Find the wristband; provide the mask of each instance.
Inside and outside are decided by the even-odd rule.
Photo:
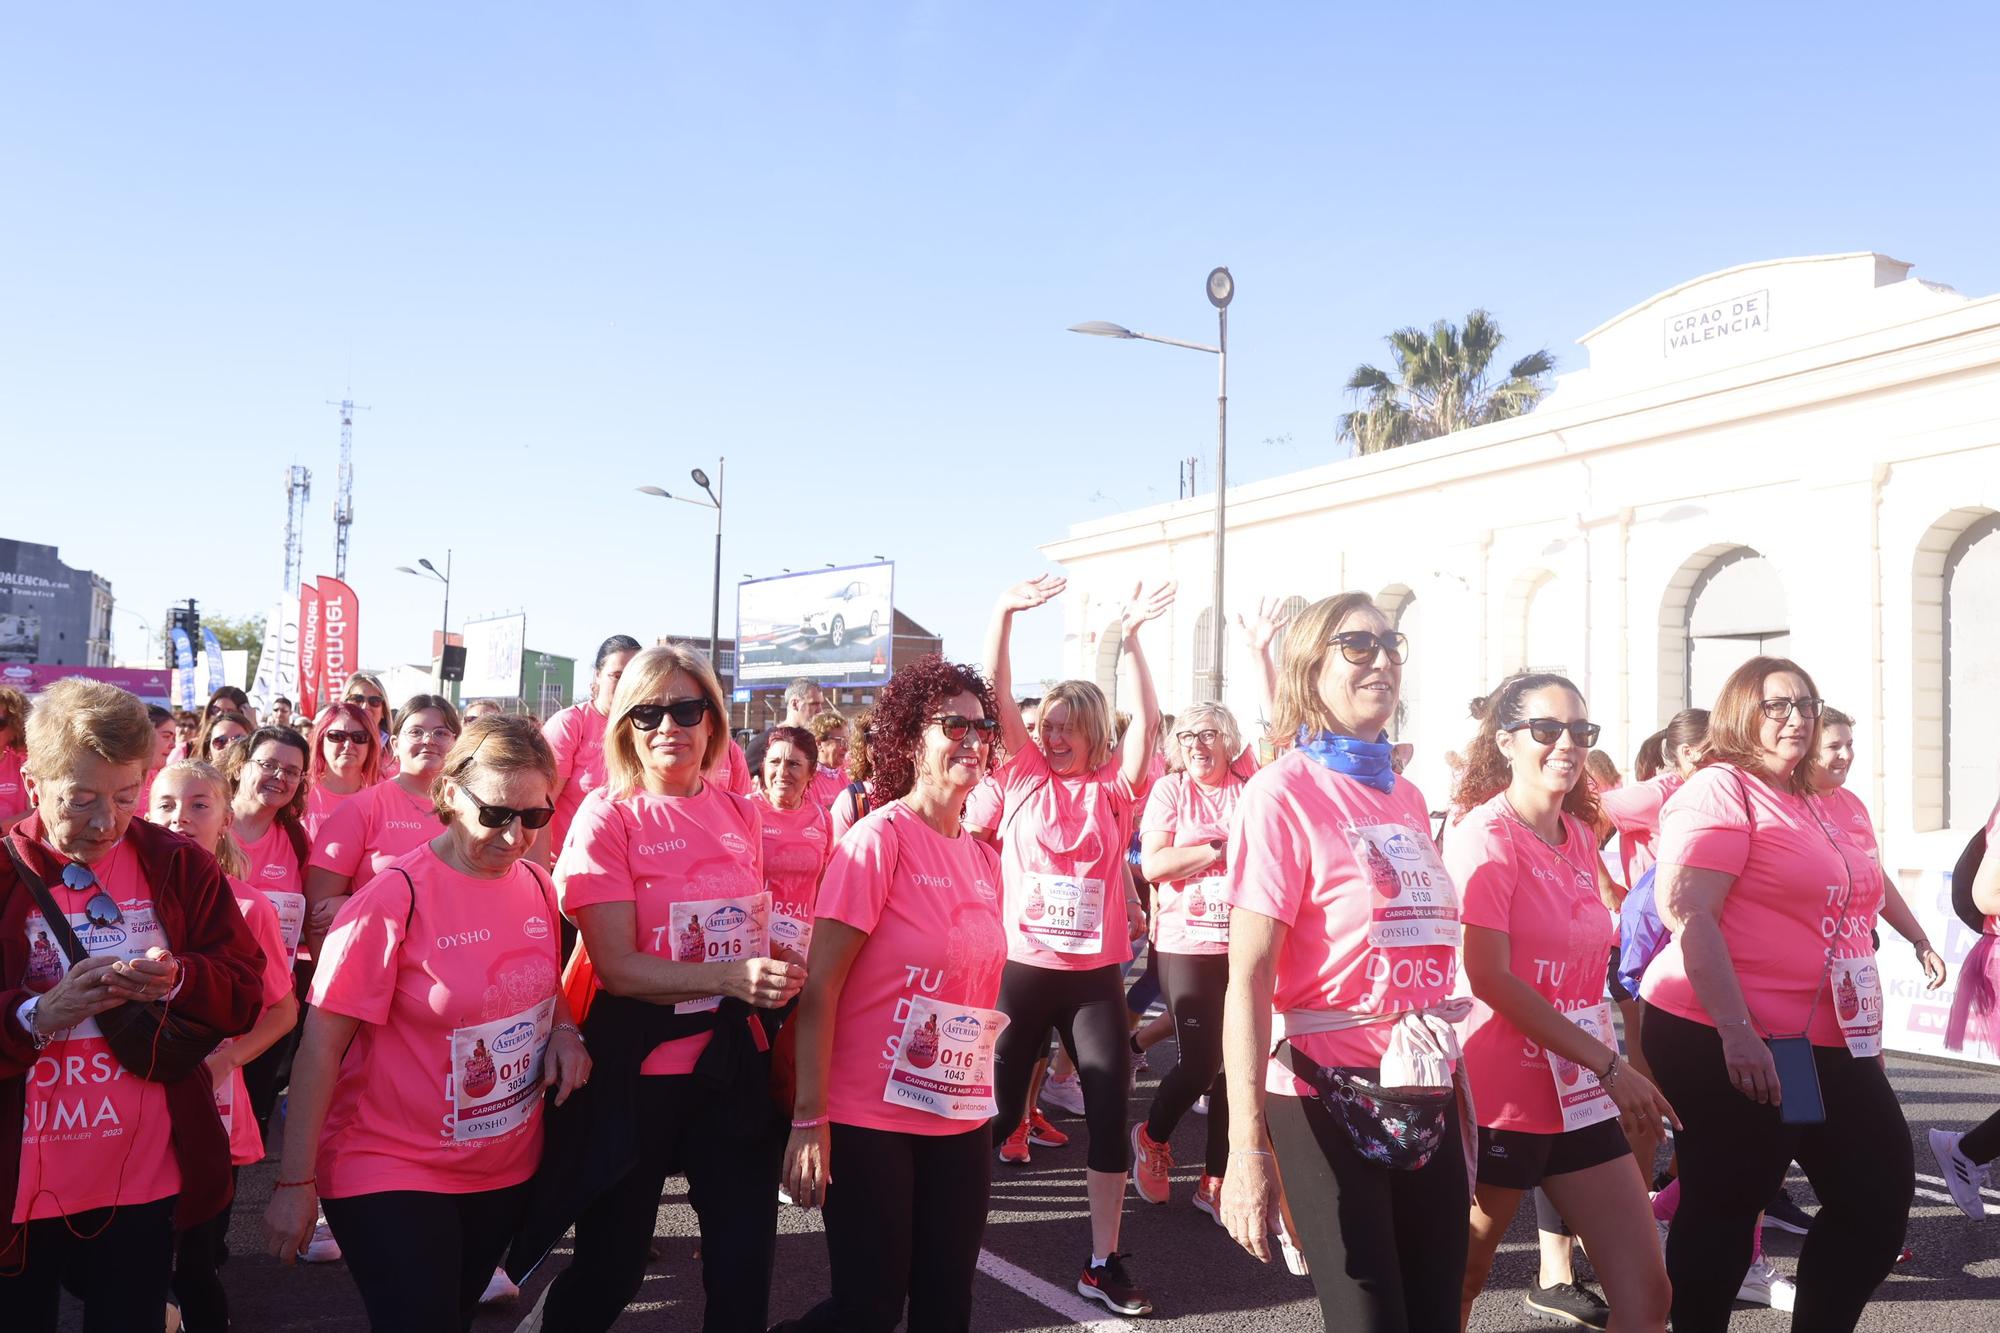
[[[826,1125],[828,1121],[828,1116],[823,1114],[815,1118],[807,1119],[795,1119],[791,1121],[791,1129],[796,1130],[814,1129]]]
[[[551,1030],[551,1037],[558,1033],[567,1032],[577,1035],[581,1041],[580,1029],[573,1023],[560,1023],[553,1026]]]
[[[275,1182],[274,1189],[279,1189],[297,1187],[307,1187],[316,1185],[316,1174],[297,1180],[286,1181],[282,1180]]]
[[[1604,1074],[1599,1077],[1600,1087],[1608,1093],[1615,1084],[1620,1067],[1618,1054],[1615,1050],[1610,1052],[1609,1064]]]
[[[1230,1156],[1249,1156],[1272,1157],[1273,1153],[1269,1150],[1253,1149],[1230,1149]]]

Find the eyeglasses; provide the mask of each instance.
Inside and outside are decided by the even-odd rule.
[[[1795,709],[1802,720],[1811,721],[1820,718],[1825,702],[1818,698],[1773,698],[1760,700],[1760,708],[1764,718],[1780,721],[1787,720]]]
[[[297,783],[303,776],[303,769],[260,758],[252,758],[248,762],[256,766],[268,776],[282,778],[289,783]]]
[[[386,700],[382,695],[358,694],[346,698],[344,702],[351,704],[364,704],[379,708],[386,705]]]
[[[650,732],[658,729],[664,720],[670,718],[676,727],[691,728],[702,722],[710,707],[710,701],[705,697],[695,697],[666,703],[650,703],[635,705],[627,711],[626,718],[637,730]]]
[[[1369,631],[1349,631],[1332,635],[1331,643],[1339,648],[1346,661],[1357,666],[1373,664],[1379,653],[1386,652],[1392,664],[1402,665],[1407,659],[1408,637],[1395,631],[1381,637]]]
[[[123,921],[122,910],[117,903],[102,887],[93,871],[80,863],[72,863],[64,867],[62,877],[65,887],[78,892],[92,888],[99,890],[85,903],[86,919],[93,925],[101,928],[117,925]]]
[[[990,741],[1000,725],[997,721],[988,717],[968,718],[953,714],[933,716],[927,720],[930,724],[938,726],[948,740],[955,742],[962,741],[969,731],[978,733],[978,740]]]
[[[1585,721],[1564,722],[1549,718],[1529,718],[1509,724],[1502,729],[1510,733],[1526,730],[1537,743],[1547,746],[1555,745],[1566,730],[1575,744],[1587,748],[1595,744],[1601,732],[1601,725]]]
[[[1197,731],[1184,731],[1176,733],[1175,740],[1184,747],[1198,743],[1205,746],[1212,746],[1221,735],[1217,729],[1204,729]]]
[[[525,810],[487,804],[468,791],[464,794],[477,806],[479,823],[484,827],[494,829],[503,828],[515,819],[519,819],[526,830],[537,830],[548,824],[555,813],[553,805]]]
[[[449,727],[425,728],[418,726],[410,726],[403,729],[400,734],[402,738],[413,744],[420,744],[434,740],[446,740],[455,739],[458,734]]]
[[[364,732],[330,731],[324,733],[323,741],[338,746],[366,746],[370,739],[369,734]]]

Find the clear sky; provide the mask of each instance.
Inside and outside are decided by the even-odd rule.
[[[1877,248],[1975,296],[2000,290],[1990,7],[1967,5],[1424,6],[1340,4],[13,5],[0,46],[0,535],[55,544],[154,626],[172,598],[237,615],[266,609],[281,582],[285,466],[313,469],[307,565],[330,573],[340,396],[360,401],[350,579],[362,600],[365,660],[419,660],[438,617],[437,593],[393,568],[454,550],[453,619],[523,608],[531,647],[583,656],[606,633],[707,632],[713,532],[704,512],[635,494],[728,456],[724,635],[738,576],[893,557],[899,606],[973,659],[993,592],[1045,566],[1036,549],[1074,521],[1175,497],[1178,458],[1213,449],[1215,385],[1210,357],[1064,333],[1088,318],[1209,342],[1206,271],[1232,266],[1231,476],[1248,480],[1332,459],[1344,379],[1392,327],[1488,307],[1519,354],[1546,344],[1573,370],[1578,334],[1654,292],[1716,268],[1787,255]],[[1060,613],[1023,620],[1017,677],[1058,671]],[[140,652],[138,618],[119,614],[120,652]]]

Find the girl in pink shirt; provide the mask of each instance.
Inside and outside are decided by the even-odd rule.
[[[1009,758],[995,773],[1001,799],[996,822],[974,831],[999,837],[1005,887],[1004,915],[1010,955],[999,1007],[1011,1020],[997,1048],[999,1145],[1021,1124],[1033,1075],[1053,1028],[1078,1067],[1089,1137],[1087,1177],[1091,1219],[1091,1254],[1077,1281],[1078,1292],[1120,1314],[1149,1314],[1152,1302],[1126,1272],[1117,1251],[1129,1150],[1126,1115],[1132,1062],[1122,971],[1146,922],[1126,860],[1136,815],[1136,790],[1145,779],[1156,747],[1161,719],[1139,637],[1141,628],[1173,605],[1174,585],[1140,590],[1119,624],[1136,719],[1121,741],[1114,741],[1112,711],[1095,683],[1062,681],[1042,700],[1036,737],[1029,736],[1011,692],[1009,645],[1013,616],[1058,596],[1067,583],[1045,575],[1010,588],[996,604],[985,653]]]
[[[1586,757],[1598,734],[1574,685],[1562,676],[1542,673],[1512,676],[1480,704],[1480,728],[1468,747],[1454,803],[1469,811],[1445,841],[1444,865],[1461,893],[1464,975],[1476,1004],[1462,1046],[1480,1126],[1478,1180],[1472,1208],[1461,1318],[1467,1318],[1524,1193],[1539,1185],[1585,1244],[1620,1320],[1640,1329],[1664,1327],[1669,1295],[1645,1185],[1627,1136],[1652,1148],[1672,1110],[1645,1076],[1621,1063],[1601,966],[1615,934],[1598,889],[1604,871],[1594,840],[1597,793],[1585,776]]]
[[[446,822],[441,833],[391,862],[345,901],[319,955],[304,1034],[293,1067],[281,1167],[265,1220],[269,1248],[287,1264],[312,1233],[318,1197],[375,1328],[467,1329],[526,1204],[526,1185],[541,1158],[543,1089],[554,1088],[558,1106],[590,1076],[590,1060],[559,990],[554,889],[524,858],[553,807],[554,761],[538,728],[526,717],[488,717],[469,726],[439,767],[438,807]]]
[[[963,1333],[971,1327],[973,1280],[987,1213],[989,1124],[995,1109],[994,1042],[1008,1020],[996,1010],[1007,947],[1000,920],[1001,867],[993,851],[964,830],[959,811],[988,764],[996,730],[994,693],[977,672],[930,655],[902,669],[880,693],[871,732],[879,805],[838,846],[821,885],[807,986],[797,1019],[798,1072],[793,1126],[785,1157],[786,1190],[804,1207],[824,1206],[832,1297],[788,1329],[893,1330],[907,1318],[908,1328]]]
[[[616,634],[603,641],[596,652],[588,697],[550,716],[543,730],[557,761],[558,789],[555,820],[537,846],[541,863],[553,867],[583,798],[605,783],[604,742],[608,711],[625,668],[642,647],[632,636]]]
[[[334,809],[378,782],[382,741],[364,711],[355,705],[335,704],[323,710],[310,735],[311,758],[306,781],[307,800],[303,819],[310,839],[315,840]]]
[[[808,796],[818,750],[810,732],[795,727],[779,726],[752,743],[752,756],[759,780],[751,798],[761,822],[765,878],[772,897],[771,957],[806,964],[820,876],[830,856],[832,838],[826,812]]]
[[[1658,879],[1661,918],[1675,934],[1645,975],[1643,1040],[1650,1067],[1685,1123],[1676,1141],[1682,1194],[1666,1247],[1674,1328],[1689,1333],[1723,1330],[1750,1259],[1757,1218],[1796,1159],[1824,1203],[1803,1245],[1794,1318],[1799,1327],[1851,1330],[1901,1249],[1914,1172],[1906,1122],[1878,1058],[1855,1055],[1817,1012],[1838,1004],[1842,978],[1859,985],[1850,924],[1880,899],[1881,872],[1861,845],[1827,830],[1811,798],[1822,701],[1804,669],[1785,659],[1756,657],[1730,674],[1711,713],[1710,760],[1662,809]],[[1769,1039],[1804,1039],[1809,1066],[1793,1068],[1782,1081]],[[1786,1104],[1807,1105],[1816,1091],[1823,1116],[1788,1115]]]
[[[1637,885],[1641,876],[1655,863],[1653,844],[1658,832],[1660,811],[1665,802],[1695,770],[1705,753],[1709,716],[1707,709],[1686,709],[1676,714],[1658,737],[1663,768],[1656,773],[1599,795],[1600,809],[1620,835],[1620,853],[1627,889]]]
[[[22,778],[22,767],[26,757],[25,745],[26,723],[29,707],[25,694],[12,686],[0,686],[0,834],[29,811],[29,803]]]
[[[873,770],[869,747],[872,723],[872,710],[864,709],[855,715],[852,724],[845,776],[847,781],[830,810],[832,836],[837,843],[851,827],[875,807],[871,781]]]
[[[849,752],[850,725],[841,713],[830,709],[814,716],[807,729],[816,741],[818,751],[810,798],[830,815],[835,803],[846,787],[848,780],[845,769]]]

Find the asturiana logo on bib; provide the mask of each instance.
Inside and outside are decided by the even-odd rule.
[[[733,832],[725,832],[720,835],[718,840],[725,849],[735,854],[744,854],[748,849],[748,842],[741,836]]]
[[[1383,847],[1388,855],[1398,860],[1413,861],[1421,859],[1421,849],[1412,837],[1404,832],[1397,832],[1385,840]]]
[[[741,928],[748,919],[748,914],[742,909],[732,904],[721,907],[712,912],[703,925],[711,932],[729,933]]]
[[[974,1016],[967,1014],[960,1014],[946,1020],[941,1029],[945,1036],[956,1042],[971,1042],[979,1037],[983,1029],[982,1023]]]
[[[535,1040],[536,1032],[535,1026],[532,1022],[522,1021],[509,1026],[494,1039],[492,1049],[497,1053],[506,1054],[521,1049]]]

